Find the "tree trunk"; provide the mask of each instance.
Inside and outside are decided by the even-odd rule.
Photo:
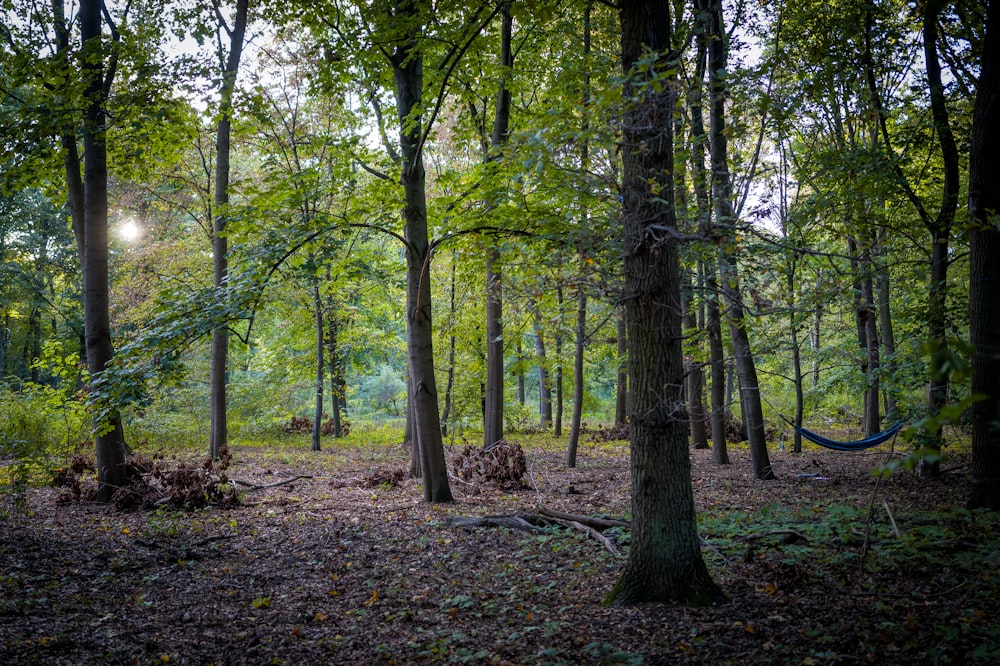
[[[503,438],[504,398],[504,379],[502,317],[502,280],[499,265],[499,250],[495,245],[487,248],[486,287],[486,370],[484,416],[484,447],[489,449]]]
[[[312,435],[312,451],[321,451],[321,436],[323,417],[323,393],[325,364],[324,359],[324,331],[323,308],[318,283],[313,285],[314,314],[316,326],[316,351],[317,355],[316,374],[316,393]],[[332,394],[331,398],[335,403],[336,399]]]
[[[859,344],[864,354],[861,365],[862,372],[865,376],[865,388],[863,396],[863,428],[866,437],[876,434],[881,430],[880,403],[880,357],[876,310],[875,306],[872,274],[874,269],[868,245],[852,239],[848,242],[851,262],[855,275],[855,315]]]
[[[445,460],[434,368],[430,278],[431,250],[428,238],[424,163],[421,149],[423,124],[420,113],[420,105],[423,88],[422,56],[417,43],[420,33],[420,2],[403,2],[398,7],[398,16],[408,27],[405,35],[395,49],[391,59],[396,86],[397,105],[400,128],[401,179],[405,200],[403,215],[405,226],[407,273],[407,349],[414,422],[414,433],[420,457],[425,501],[436,503],[452,501]]]
[[[244,43],[247,20],[249,0],[237,0],[233,27],[230,33],[230,44],[220,92],[220,104],[216,143],[215,194],[215,217],[213,225],[213,283],[217,291],[224,292],[228,278],[228,246],[225,232],[228,212],[230,171],[232,101]],[[210,457],[214,460],[225,454],[228,444],[227,401],[228,363],[228,328],[224,325],[220,325],[212,331],[210,381]]]
[[[98,0],[82,0],[79,9],[80,30],[82,47],[81,70],[85,88],[85,103],[82,134],[84,159],[83,186],[83,254],[80,259],[83,282],[84,319],[88,369],[91,374],[91,384],[95,385],[113,356],[109,307],[107,153],[104,102],[106,98],[104,65],[105,57],[102,41],[102,15],[103,3]],[[117,409],[110,404],[105,420],[97,425],[99,435],[95,435],[95,454],[98,479],[97,501],[108,502],[126,480],[126,446]]]
[[[823,310],[821,305],[817,305],[814,310],[813,319],[810,335],[810,348],[813,354],[812,369],[811,376],[813,388],[818,387],[820,376],[820,365],[818,356],[820,351],[821,335],[821,326]]]
[[[455,374],[455,359],[457,338],[454,333],[455,320],[456,316],[456,277],[457,255],[452,253],[449,299],[449,344],[448,367],[446,379],[446,387],[442,417],[442,435],[447,436],[453,409],[453,397]]]
[[[627,367],[626,328],[623,310],[619,309],[616,319],[617,341],[617,355],[616,359],[618,366],[616,385],[615,418],[615,426],[623,426],[627,421],[628,377]]]
[[[710,577],[701,555],[690,474],[686,416],[681,396],[683,366],[681,347],[678,250],[674,238],[660,230],[676,228],[672,184],[674,88],[669,83],[657,92],[652,85],[642,85],[641,77],[652,76],[633,71],[635,64],[650,50],[659,56],[652,75],[677,79],[673,62],[665,62],[670,46],[670,2],[666,0],[623,0],[619,3],[622,31],[622,63],[626,74],[621,146],[624,247],[625,310],[632,391],[629,410],[632,513],[631,546],[625,568],[605,602],[615,605],[670,601],[705,606],[723,601],[725,596]]]
[[[711,414],[710,418],[712,437],[713,458],[716,464],[729,464],[725,421],[727,409],[726,394],[726,368],[721,323],[721,313],[718,296],[718,289],[714,267],[710,267],[706,282],[708,296],[706,325],[709,342],[711,389]]]
[[[524,357],[522,337],[519,333],[516,339],[516,370],[515,370],[517,382],[517,399],[519,404],[523,406],[526,402],[526,381],[524,369]]]
[[[756,478],[766,480],[775,478],[769,460],[765,436],[761,400],[755,363],[747,333],[735,251],[735,216],[732,206],[732,189],[728,166],[727,130],[725,116],[727,56],[726,34],[723,29],[723,12],[721,0],[696,0],[699,10],[707,24],[709,69],[710,73],[710,144],[717,223],[725,237],[725,245],[719,249],[719,263],[722,292],[726,300],[729,325],[740,384],[741,411],[749,442],[753,471]]]
[[[876,272],[875,283],[879,321],[881,369],[880,375],[888,379],[881,383],[884,398],[884,414],[893,421],[898,420],[896,393],[896,389],[894,381],[895,353],[895,341],[890,302],[890,278],[888,268],[880,257],[874,268]],[[885,253],[886,233],[884,226],[881,230],[877,246],[877,255],[881,257]]]
[[[486,254],[486,373],[484,427],[484,447],[489,449],[503,438],[504,414],[504,344],[502,328],[502,278],[498,240],[493,240]],[[486,156],[487,161],[498,159],[500,150],[507,142],[511,108],[511,94],[506,84],[513,66],[513,52],[511,47],[512,19],[509,0],[501,6],[501,38],[500,61],[501,71],[492,136],[490,144],[491,154]]]
[[[703,398],[703,389],[704,377],[701,363],[698,358],[685,358],[685,382],[687,402],[690,421],[689,428],[690,437],[692,446],[697,449],[705,449],[709,448],[705,422]],[[682,298],[682,324],[685,337],[697,335],[697,321],[695,316],[692,302],[693,294],[693,282],[689,272],[683,271]]]
[[[544,428],[548,428],[552,422],[551,390],[545,344],[542,332],[542,320],[540,312],[536,306],[533,306],[535,322],[535,346],[538,369],[539,387],[539,415],[540,425]]]
[[[575,467],[582,421],[582,414],[584,398],[584,355],[586,342],[587,297],[581,282],[577,287],[577,310],[574,358],[574,388],[573,407],[566,462],[569,468]]]
[[[563,346],[562,323],[565,315],[563,291],[562,286],[557,286],[557,300],[559,311],[559,318],[560,324],[557,328],[554,338],[557,363],[555,370],[555,407],[553,421],[553,432],[556,437],[561,437],[564,405],[564,387]]]
[[[974,113],[971,147],[969,197],[969,208],[973,223],[970,236],[970,336],[974,351],[971,393],[984,397],[972,407],[972,450],[970,508],[1000,509],[1000,260],[1000,228],[997,224],[997,214],[1000,209],[1000,164],[996,161],[1000,152],[1000,0],[988,0],[986,12],[986,30],[981,71]]]

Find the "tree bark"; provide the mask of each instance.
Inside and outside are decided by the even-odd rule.
[[[228,273],[228,245],[225,233],[228,213],[230,174],[232,101],[243,48],[247,21],[249,0],[237,0],[228,53],[220,91],[220,105],[216,141],[215,198],[215,216],[213,226],[213,284],[222,294],[227,287]],[[213,329],[211,343],[210,396],[210,457],[214,460],[225,454],[228,443],[227,400],[228,365],[228,329],[224,324]]]
[[[725,596],[711,578],[702,558],[696,524],[687,440],[687,419],[681,395],[683,368],[681,346],[678,248],[669,231],[676,228],[672,183],[674,88],[669,84],[655,90],[634,65],[650,51],[658,55],[653,75],[676,79],[670,55],[670,0],[621,0],[620,7],[625,106],[621,137],[624,244],[624,301],[632,392],[629,409],[632,524],[631,546],[625,568],[605,602],[616,605],[669,601],[706,606],[723,601]]]
[[[1000,260],[1000,188],[1000,164],[996,161],[1000,152],[1000,0],[988,0],[981,72],[974,111],[970,162],[969,205],[972,221],[970,240],[970,336],[974,351],[971,393],[984,397],[972,407],[972,450],[970,507],[1000,510]]]
[[[433,335],[430,280],[431,249],[428,238],[426,196],[426,179],[422,151],[422,132],[421,99],[423,92],[423,60],[417,43],[421,32],[421,10],[427,9],[422,2],[402,0],[397,5],[397,17],[406,24],[405,33],[391,56],[395,82],[400,133],[401,179],[405,200],[403,215],[405,226],[407,273],[407,351],[414,424],[414,434],[420,458],[425,500],[434,503],[453,501],[448,480],[439,412],[433,353]]]

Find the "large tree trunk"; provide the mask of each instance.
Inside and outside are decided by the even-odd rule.
[[[748,437],[754,477],[764,480],[775,478],[769,460],[765,435],[760,392],[755,363],[747,333],[743,303],[739,283],[737,260],[734,252],[736,219],[732,205],[732,189],[728,166],[727,130],[725,116],[725,107],[727,59],[726,35],[723,30],[723,12],[721,0],[697,0],[697,7],[707,23],[709,69],[710,73],[710,144],[717,223],[726,239],[725,246],[719,248],[720,285],[726,301],[730,332],[740,385],[741,410]]]
[[[228,213],[230,172],[232,100],[244,43],[247,20],[249,0],[237,0],[227,59],[220,92],[220,104],[216,143],[215,196],[215,216],[213,228],[213,284],[217,290],[225,290],[228,277],[228,245],[225,233]],[[227,400],[228,362],[228,328],[223,324],[213,330],[211,344],[210,393],[210,458],[215,459],[225,454],[228,443]]]
[[[1000,163],[996,160],[1000,152],[1000,0],[988,0],[983,58],[974,113],[971,148],[969,196],[969,207],[973,223],[970,238],[970,337],[974,350],[971,393],[984,397],[972,407],[972,473],[969,507],[1000,510],[1000,260],[1000,229],[997,224],[1000,207]]]
[[[83,186],[83,254],[80,259],[83,282],[84,324],[88,367],[92,384],[100,381],[100,376],[113,356],[109,307],[107,153],[104,103],[106,98],[104,65],[105,61],[102,39],[102,2],[98,0],[81,0],[79,14],[82,49],[81,67],[86,97],[82,130],[84,159]],[[95,453],[98,478],[98,501],[107,502],[126,481],[126,460],[127,450],[117,410],[112,405],[104,422],[97,424],[99,434],[95,436]]]
[[[434,368],[430,278],[431,248],[428,240],[425,172],[421,147],[423,125],[421,119],[420,106],[423,89],[423,61],[416,43],[420,33],[420,8],[416,2],[404,2],[399,4],[398,17],[408,26],[407,33],[392,55],[400,127],[401,179],[405,200],[404,211],[407,271],[407,350],[415,439],[420,458],[425,501],[437,503],[452,501],[444,452]]]
[[[630,401],[632,527],[631,546],[624,571],[606,600],[611,605],[671,601],[704,606],[722,601],[725,596],[710,577],[701,555],[691,484],[686,415],[682,400],[683,364],[681,346],[678,250],[668,230],[676,228],[672,184],[674,87],[643,85],[642,77],[676,77],[675,63],[665,61],[670,48],[670,2],[666,0],[621,0],[620,5],[623,68],[626,73],[621,148],[623,166],[622,195],[623,199],[625,310],[629,350],[629,368],[633,389]],[[651,74],[634,71],[634,65],[650,51],[660,56]]]

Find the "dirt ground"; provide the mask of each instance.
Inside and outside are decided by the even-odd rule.
[[[732,602],[701,610],[660,603],[622,609],[601,606],[625,560],[580,530],[556,525],[534,533],[498,527],[451,527],[451,516],[537,514],[541,506],[587,516],[623,517],[629,513],[627,442],[584,443],[577,469],[565,469],[562,452],[526,449],[529,488],[506,492],[479,482],[453,482],[454,504],[425,505],[418,480],[392,477],[405,463],[402,451],[359,447],[307,453],[299,446],[280,449],[237,448],[226,474],[244,484],[237,507],[122,512],[85,502],[57,503],[58,489],[32,490],[24,513],[0,521],[0,664],[526,664],[730,664],[999,663],[1000,537],[996,519],[955,512],[942,519],[932,511],[962,505],[967,469],[961,456],[951,458],[941,481],[927,482],[901,471],[876,487],[870,471],[888,457],[885,450],[847,455],[818,449],[799,455],[772,451],[776,482],[753,481],[746,449],[731,449],[732,465],[716,466],[709,451],[692,451],[694,485],[706,562]],[[609,541],[627,545],[627,528],[606,531]]]

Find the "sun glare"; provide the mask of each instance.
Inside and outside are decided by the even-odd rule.
[[[122,240],[129,242],[137,240],[141,234],[141,228],[135,221],[130,220],[123,223],[119,228],[118,233]]]

